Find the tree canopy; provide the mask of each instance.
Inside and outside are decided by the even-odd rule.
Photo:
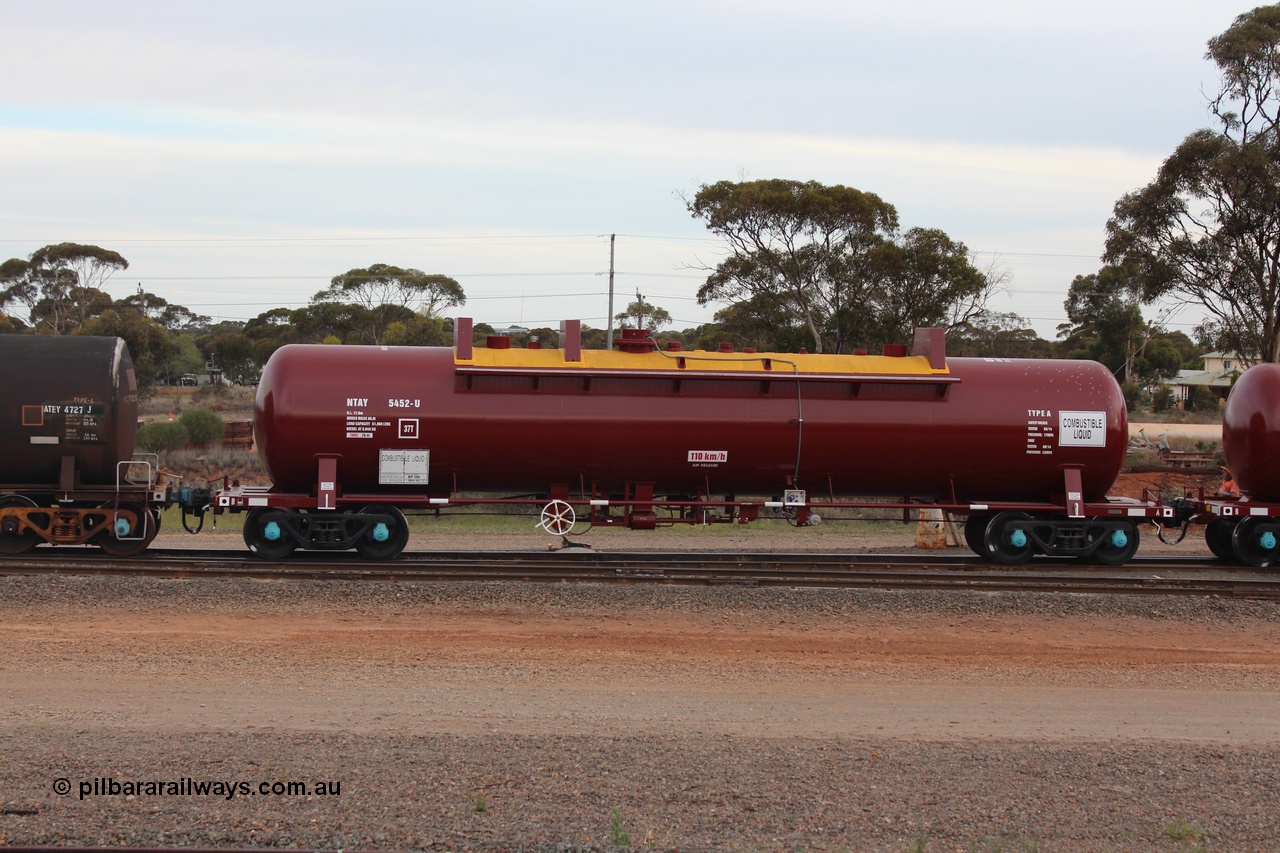
[[[839,185],[773,179],[703,185],[686,205],[690,213],[726,242],[730,255],[713,268],[697,294],[700,304],[723,301],[804,327],[814,352],[839,352],[909,339],[913,326],[955,324],[979,312],[993,282],[970,264],[966,247],[937,229],[916,228],[900,233],[896,208],[875,194]]]
[[[861,306],[845,306],[854,315],[849,325],[854,328],[861,324],[869,341],[877,344],[911,341],[915,327],[954,326],[981,311],[989,281],[970,261],[967,248],[938,229],[913,228],[899,237],[882,242],[868,253],[871,306],[865,317],[855,317]]]
[[[209,316],[196,314],[183,306],[170,303],[158,295],[142,291],[139,285],[139,291],[123,299],[121,303],[156,321],[173,333],[207,331],[211,320]]]
[[[163,326],[134,309],[121,306],[110,308],[85,322],[77,333],[89,335],[116,336],[124,339],[132,357],[139,385],[144,388],[152,384],[162,372],[163,363],[178,353],[178,346],[173,338]]]
[[[1211,317],[1197,335],[1216,347],[1274,362],[1280,360],[1280,6],[1263,6],[1237,17],[1229,29],[1209,41],[1206,56],[1222,71],[1221,89],[1208,103],[1218,127],[1193,131],[1162,165],[1152,183],[1118,200],[1108,225],[1104,262],[1124,267],[1136,291],[1146,303],[1167,296],[1202,305]]]
[[[460,284],[452,278],[439,274],[429,274],[417,269],[397,267],[385,264],[374,264],[367,268],[352,269],[333,278],[329,288],[316,294],[312,300],[313,305],[347,304],[363,310],[364,315],[356,324],[368,343],[381,343],[390,325],[395,322],[409,323],[415,314],[434,319],[440,310],[463,304],[466,297]]]
[[[19,306],[27,310],[29,324],[38,331],[49,334],[67,334],[82,326],[86,321],[111,307],[113,301],[100,287],[114,272],[128,267],[128,263],[119,253],[96,246],[71,243],[60,243],[36,249],[27,260],[11,259],[0,265],[0,308]]]
[[[805,348],[847,352],[858,346],[909,340],[912,325],[947,325],[951,331],[947,350],[955,356],[1095,358],[1145,382],[1190,363],[1195,349],[1187,337],[1142,321],[1127,268],[1107,267],[1095,275],[1076,277],[1066,307],[1071,320],[1060,343],[1041,340],[1022,317],[979,310],[985,295],[1001,281],[996,265],[980,271],[971,264],[965,247],[937,229],[914,228],[900,233],[891,206],[859,191],[792,182],[759,182],[765,188],[716,185],[724,195],[708,194],[706,210],[744,252],[722,261],[702,287],[742,287],[739,297],[716,312],[714,322],[678,331],[658,331],[671,322],[669,313],[639,294],[617,318],[624,325],[654,330],[660,341],[679,340],[688,349],[714,350],[726,342],[763,351],[795,352]],[[448,346],[453,338],[453,320],[430,313],[463,298],[452,279],[381,265],[336,276],[331,287],[300,308],[275,307],[251,319],[216,322],[141,289],[115,301],[98,287],[82,287],[81,276],[100,285],[124,258],[99,248],[59,244],[0,265],[3,306],[26,306],[29,324],[9,313],[0,313],[0,334],[84,334],[121,336],[130,348],[143,392],[154,382],[172,382],[211,363],[231,382],[253,382],[276,348],[295,343]],[[512,345],[523,346],[535,337],[544,348],[558,346],[558,332],[546,327],[512,333]],[[751,291],[754,275],[773,282],[800,281],[799,273],[813,276],[793,292],[774,287]],[[582,325],[582,346],[608,350],[605,330]],[[473,342],[482,345],[495,329],[482,321],[473,325]],[[780,194],[795,196],[771,209],[751,209]],[[812,296],[812,324],[801,318],[797,306]],[[739,232],[733,222],[748,222],[751,227]],[[869,230],[856,226],[858,211]]]
[[[671,314],[665,309],[654,305],[646,301],[641,294],[637,293],[637,299],[627,305],[625,310],[615,315],[614,319],[619,322],[621,328],[643,329],[656,332],[671,324]]]
[[[1096,274],[1076,276],[1070,286],[1064,306],[1070,322],[1059,327],[1066,357],[1096,360],[1107,366],[1122,381],[1147,388],[1175,376],[1194,352],[1194,344],[1183,332],[1168,332],[1158,324],[1146,321],[1123,268],[1105,267]]]
[[[115,251],[96,246],[66,242],[43,247],[32,254],[31,264],[50,269],[66,269],[75,273],[78,284],[84,287],[98,289],[117,271],[128,268],[128,261]]]
[[[1053,356],[1053,344],[1039,337],[1026,319],[1015,313],[983,312],[957,325],[947,337],[947,354],[962,357],[1011,358],[1047,358]]]

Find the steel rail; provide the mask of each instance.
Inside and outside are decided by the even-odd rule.
[[[553,566],[562,564],[576,566],[589,562],[612,566],[693,565],[698,567],[777,564],[781,566],[847,567],[852,566],[911,566],[923,568],[997,568],[974,554],[880,554],[835,552],[713,551],[600,551],[578,547],[542,550],[407,551],[390,561],[368,561],[353,551],[298,551],[277,562],[260,560],[244,549],[214,549],[152,548],[132,558],[109,557],[93,547],[41,548],[19,556],[0,557],[0,568],[25,561],[130,562],[146,567],[155,563],[215,563],[319,567],[343,565],[411,567],[519,564]],[[1265,573],[1269,570],[1225,565],[1209,555],[1170,557],[1135,556],[1124,568],[1145,571],[1199,569],[1218,569],[1222,571]],[[1029,566],[1077,571],[1116,571],[1115,567],[1107,567],[1068,558],[1040,557],[1035,558]],[[1020,567],[1006,567],[1013,572]]]
[[[169,578],[229,578],[443,582],[484,581],[642,583],[784,587],[1047,592],[1221,596],[1237,598],[1280,599],[1280,575],[1252,569],[1226,569],[1208,557],[1139,560],[1124,569],[1085,565],[1070,560],[1039,560],[1023,567],[997,567],[973,557],[924,558],[914,555],[651,552],[606,552],[582,551],[415,552],[387,562],[369,562],[349,553],[295,555],[279,562],[263,561],[239,551],[158,550],[132,559],[106,559],[94,549],[50,549],[0,560],[0,575],[103,575]]]

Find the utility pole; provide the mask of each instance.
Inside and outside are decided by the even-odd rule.
[[[616,233],[610,235],[610,255],[609,278],[608,311],[608,315],[606,348],[611,350],[613,345],[614,325],[614,265]]]

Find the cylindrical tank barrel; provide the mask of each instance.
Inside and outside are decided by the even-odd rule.
[[[1257,501],[1280,501],[1280,365],[1268,363],[1254,366],[1243,373],[1232,388],[1224,411],[1223,428],[1223,449],[1228,468],[1241,491]]]
[[[0,485],[57,489],[64,457],[73,457],[80,486],[106,486],[115,484],[117,463],[132,457],[137,428],[138,392],[133,366],[125,343],[120,338],[80,336],[2,335],[0,341],[0,397],[3,402],[0,424]]]
[[[1064,495],[1064,468],[1079,469],[1084,501],[1103,497],[1118,475],[1127,444],[1126,410],[1120,388],[1105,367],[1091,361],[948,359],[946,370],[930,369],[928,359],[867,356],[597,353],[591,368],[566,365],[557,350],[476,352],[476,364],[455,359],[453,349],[294,345],[277,350],[264,371],[256,399],[255,431],[265,469],[279,491],[314,491],[319,456],[338,456],[337,479],[343,491],[445,495],[457,492],[545,493],[554,483],[589,492],[618,493],[629,483],[652,483],[658,495],[772,495],[794,485],[813,496],[913,497],[940,501],[1041,501]]]

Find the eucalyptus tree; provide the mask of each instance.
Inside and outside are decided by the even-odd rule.
[[[110,309],[113,303],[102,287],[113,274],[128,267],[128,261],[116,252],[96,246],[65,242],[42,247],[31,254],[28,259],[11,259],[0,265],[0,307],[21,306],[27,310],[29,323],[36,331],[47,334],[67,334],[79,328],[90,318]]]
[[[722,302],[782,318],[806,330],[808,345],[816,352],[846,352],[856,347],[903,341],[916,325],[952,325],[979,312],[996,281],[972,266],[967,248],[937,229],[916,228],[900,233],[896,208],[875,194],[840,185],[774,179],[735,183],[726,181],[701,186],[692,200],[685,201],[688,211],[724,240],[729,254],[712,269],[698,292],[699,303]]]
[[[670,313],[666,309],[654,305],[645,300],[641,294],[637,293],[637,299],[628,304],[625,310],[615,315],[614,319],[619,322],[619,328],[643,329],[654,332],[663,329],[671,323]]]
[[[1152,183],[1117,200],[1107,230],[1105,262],[1123,266],[1145,303],[1165,297],[1202,306],[1211,318],[1198,330],[1198,337],[1217,347],[1273,362],[1280,361],[1280,5],[1259,7],[1238,17],[1225,32],[1209,40],[1206,56],[1221,69],[1221,87],[1208,104],[1217,126],[1192,132],[1163,163]]]
[[[385,264],[375,264],[365,268],[356,268],[334,277],[329,287],[312,297],[312,304],[347,304],[363,309],[365,320],[360,326],[361,333],[368,343],[381,343],[391,322],[407,322],[415,313],[427,318],[437,318],[441,310],[465,303],[465,294],[460,284],[453,278],[439,274],[429,274],[417,269],[397,267]]]

